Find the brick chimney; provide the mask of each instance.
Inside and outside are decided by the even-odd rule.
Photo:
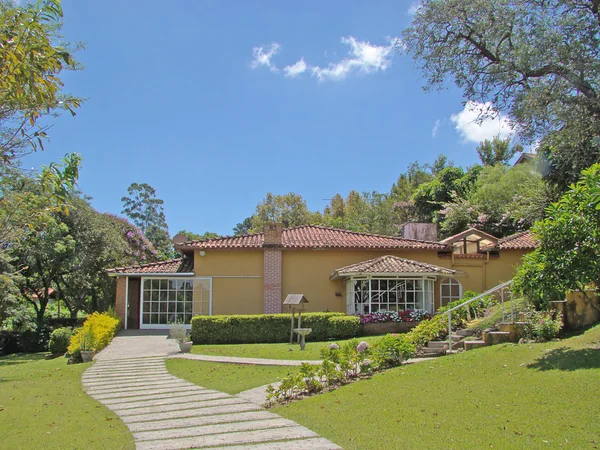
[[[282,306],[282,224],[276,223],[273,223],[264,225],[264,240],[263,244],[264,260],[264,314],[270,314],[281,313]]]

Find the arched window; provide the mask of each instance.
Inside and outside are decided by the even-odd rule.
[[[447,278],[442,280],[440,288],[441,289],[440,296],[440,302],[441,306],[446,305],[451,302],[462,298],[462,287],[461,283],[457,280],[453,278]]]

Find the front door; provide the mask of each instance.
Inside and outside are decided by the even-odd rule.
[[[129,278],[128,297],[128,303],[127,326],[128,329],[139,329],[140,325],[140,278]]]

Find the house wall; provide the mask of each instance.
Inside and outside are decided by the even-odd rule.
[[[380,257],[386,255],[392,255],[404,258],[428,262],[439,259],[436,252],[426,251],[357,250],[289,250],[283,252],[283,297],[291,293],[303,293],[309,302],[306,306],[307,311],[346,311],[345,300],[345,280],[330,280],[330,275],[337,269],[352,264]],[[335,295],[336,290],[340,292],[340,296]]]
[[[391,255],[432,264],[461,271],[463,275],[457,277],[463,287],[463,291],[469,290],[482,292],[512,278],[516,267],[525,251],[502,251],[499,258],[453,258],[440,258],[436,251],[411,250],[407,251],[373,250],[309,250],[282,250],[282,300],[290,293],[303,293],[309,301],[305,309],[309,311],[345,311],[345,282],[341,280],[330,281],[330,274],[336,269],[352,264],[386,255]],[[205,256],[199,256],[198,252],[194,253],[195,275],[213,277],[213,314],[259,314],[264,312],[264,256],[262,248],[255,250],[207,250]],[[440,279],[435,285],[435,308],[440,306]],[[338,290],[340,295],[336,296]]]
[[[258,314],[263,312],[263,250],[207,250],[204,256],[200,256],[198,251],[194,252],[194,270],[196,276],[206,276],[213,277],[212,286],[212,313],[216,315],[225,314]]]

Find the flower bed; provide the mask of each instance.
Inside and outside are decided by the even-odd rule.
[[[391,311],[381,311],[359,315],[361,326],[361,333],[366,336],[393,333],[406,333],[416,326],[421,321],[432,317],[426,310],[415,309],[417,310]]]
[[[279,386],[268,385],[266,389],[267,395],[267,407],[279,403],[285,403],[306,396],[313,395],[319,392],[333,390],[343,385],[364,377],[368,377],[375,372],[400,365],[404,361],[414,355],[416,350],[414,344],[410,343],[404,336],[389,335],[381,338],[372,345],[353,339],[343,344],[331,343],[328,348],[322,349],[321,354],[323,361],[320,366],[303,363],[300,368],[299,373],[283,378]]]
[[[419,322],[423,320],[431,318],[431,316],[427,311],[420,309],[415,309],[413,310],[405,310],[397,312],[395,311],[379,311],[366,314],[362,314],[359,316],[361,324],[382,323],[404,323]]]

